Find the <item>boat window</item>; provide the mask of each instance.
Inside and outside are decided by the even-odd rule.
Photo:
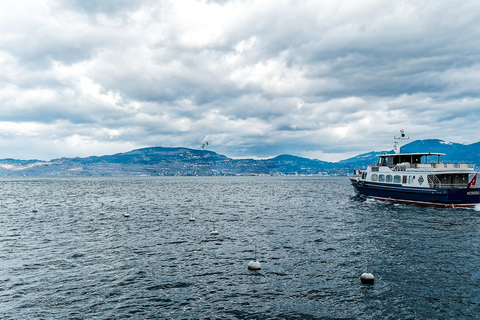
[[[379,182],[384,182],[385,180],[385,175],[384,174],[380,174],[379,177]]]
[[[402,179],[402,184],[406,184],[407,182],[407,176],[403,176]]]
[[[371,181],[378,181],[378,175],[376,174],[372,174],[371,179]]]
[[[394,183],[401,183],[401,176],[397,175],[395,175],[394,178]]]
[[[392,167],[393,165],[393,157],[387,157],[386,159],[386,163],[385,163],[387,166]]]
[[[412,175],[408,176],[408,184],[412,184],[414,179],[414,176],[410,176]]]
[[[392,182],[392,176],[391,175],[387,175],[386,178],[386,182]]]
[[[368,173],[364,172],[362,174],[362,179],[366,179],[367,174]]]
[[[400,156],[400,162],[402,163],[406,163],[404,162],[410,163],[412,159],[412,156],[410,155],[406,156],[408,155],[402,155],[404,156]]]
[[[454,183],[456,188],[458,188],[464,186],[469,182],[468,179],[468,174],[455,174],[454,177]]]
[[[436,176],[438,177],[440,181],[442,186],[445,188],[450,188],[452,183],[452,175],[448,174],[442,174],[444,175],[440,175]]]

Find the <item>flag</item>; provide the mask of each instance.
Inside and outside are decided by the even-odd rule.
[[[477,174],[475,174],[475,175],[469,183],[468,182],[467,189],[471,188],[471,187],[476,185]]]

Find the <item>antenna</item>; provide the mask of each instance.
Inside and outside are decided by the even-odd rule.
[[[406,137],[403,129],[399,131],[401,133],[400,137],[395,137],[394,135],[394,139],[397,140],[394,144],[394,150],[396,154],[400,153],[401,151],[402,140],[406,140],[410,138],[408,137]]]

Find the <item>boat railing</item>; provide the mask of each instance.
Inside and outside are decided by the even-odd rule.
[[[474,169],[475,165],[476,164],[470,163],[420,163],[418,164],[413,164],[412,163],[411,168],[426,168],[445,169]]]
[[[467,182],[472,180],[469,177],[469,180],[460,182],[456,181],[442,182],[437,176],[433,174],[432,174],[427,175],[427,180],[430,188],[440,188],[451,189],[466,189],[470,187],[470,183]]]
[[[393,171],[406,171],[406,170],[411,168],[420,169],[449,169],[456,170],[469,169],[473,169],[475,168],[475,164],[471,163],[399,163],[393,167]]]
[[[436,183],[430,183],[429,181],[429,186],[430,188],[441,189],[443,188],[448,189],[468,189],[468,188],[467,184],[461,183],[463,184],[447,183],[440,183],[442,182]]]

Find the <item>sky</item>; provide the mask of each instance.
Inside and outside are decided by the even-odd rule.
[[[176,0],[172,1],[144,0],[57,0],[0,0],[0,158],[49,160],[61,157],[81,157],[119,153],[145,147],[185,147],[198,149],[208,141],[207,149],[234,158],[269,158],[282,154],[287,154],[328,161],[337,161],[367,152],[393,149],[393,139],[402,128],[411,140],[434,139],[468,144],[480,141],[480,1],[422,0],[315,0]]]

